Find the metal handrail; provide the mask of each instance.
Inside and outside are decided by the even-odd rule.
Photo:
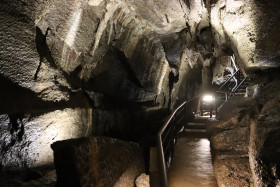
[[[239,84],[233,91],[235,93],[243,83],[247,78],[246,76]]]
[[[235,61],[235,57],[234,53],[232,57],[231,55],[231,61],[235,70],[238,71],[239,69],[236,64]]]
[[[219,89],[221,90],[234,76],[235,78],[235,75],[239,72],[241,71],[239,70],[237,71],[229,78],[227,80]]]
[[[159,163],[161,174],[160,172],[161,178],[161,186],[164,187],[168,187],[167,170],[165,158],[165,152],[163,146],[162,139],[162,135],[171,123],[178,111],[184,107],[187,109],[187,104],[191,101],[201,96],[203,94],[200,94],[184,102],[174,110],[174,111],[168,119],[167,121],[162,127],[159,131],[157,135],[157,143],[159,159]],[[182,120],[182,119],[183,118],[179,119]],[[180,112],[182,112],[181,110]]]
[[[240,87],[245,81],[247,78],[245,77],[241,82],[240,79],[240,75],[241,71],[239,70],[237,71],[228,79],[226,81],[219,89],[219,90],[216,91],[216,93],[221,93],[225,94],[225,100],[223,100],[221,104],[219,106],[216,106],[217,110],[216,113],[219,110],[228,99],[231,95],[235,95],[237,91]],[[236,78],[237,79],[236,86],[235,84],[234,88],[230,89],[230,91],[223,91],[222,89],[226,84],[229,88],[230,85],[227,85],[227,84],[232,78]],[[219,104],[219,101],[217,101],[217,105]],[[236,76],[237,73],[237,78]]]

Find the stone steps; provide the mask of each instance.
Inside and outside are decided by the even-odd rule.
[[[187,122],[187,124],[185,126],[184,132],[201,133],[206,133],[206,121],[209,119],[205,117],[197,117],[195,118],[189,122]]]
[[[185,127],[185,128],[190,129],[205,129],[205,125],[206,127],[205,123],[200,123],[192,122],[188,122],[186,126]]]
[[[184,132],[193,133],[206,133],[206,130],[204,129],[184,129]]]

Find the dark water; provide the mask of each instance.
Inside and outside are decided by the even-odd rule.
[[[215,177],[214,176],[213,168],[210,150],[210,143],[205,133],[193,132],[183,132],[179,137],[177,143],[175,147],[175,151],[174,155],[173,162],[169,171],[169,186],[172,187],[215,187],[217,186]]]

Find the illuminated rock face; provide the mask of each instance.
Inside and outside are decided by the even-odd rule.
[[[249,1],[219,0],[211,7],[211,22],[213,34],[216,42],[216,48],[230,46],[234,51],[238,58],[239,64],[249,71],[251,68],[258,69],[273,67],[279,67],[279,58],[280,54],[279,38],[277,34],[280,30],[279,24],[280,24],[279,18],[280,14],[279,10],[280,6],[280,2],[275,0],[267,2],[262,0]]]
[[[6,170],[23,169],[26,167],[40,167],[52,164],[53,162],[53,154],[50,145],[53,142],[66,139],[86,136],[90,134],[91,130],[91,109],[75,109],[67,108],[62,110],[57,110],[44,114],[37,114],[36,116],[28,115],[15,114],[3,115],[0,116],[1,122],[1,151],[1,155],[0,157],[2,169]]]
[[[203,81],[201,73],[202,66],[214,68],[215,82],[222,82],[223,72],[227,64],[224,58],[235,54],[238,64],[247,75],[251,75],[252,71],[279,66],[279,26],[280,4],[278,0],[257,0],[251,1],[217,0],[213,1],[191,0],[144,0],[76,0],[22,1],[1,0],[0,5],[0,78],[1,89],[0,96],[0,130],[1,152],[1,170],[13,170],[38,167],[51,164],[52,157],[49,146],[54,141],[92,135],[102,135],[144,142],[155,134],[158,125],[162,125],[162,120],[178,103],[197,95]],[[260,148],[257,152],[250,152],[250,168],[253,175],[248,174],[249,162],[242,171],[247,172],[249,182],[244,179],[242,184],[256,183],[261,184],[264,179],[257,168],[266,168],[255,161],[259,158],[266,160],[274,155],[266,154],[267,148]],[[224,141],[215,148],[223,149],[228,146],[239,151],[247,152],[247,139],[240,137],[243,143],[231,145],[230,141]],[[247,126],[227,133],[217,134],[216,139],[234,138],[234,134],[246,135],[251,132]],[[251,128],[259,132],[259,122]],[[237,164],[233,158],[228,164]],[[273,138],[278,135],[271,131]],[[267,139],[265,145],[273,140]],[[259,142],[256,136],[256,147]]]
[[[161,125],[162,119],[177,103],[196,94],[200,83],[200,71],[205,55],[201,55],[195,45],[196,35],[202,33],[203,28],[209,27],[209,20],[202,0],[192,0],[188,2],[174,0],[170,1],[91,0],[33,1],[22,1],[12,2],[8,0],[0,1],[0,82],[2,86],[0,94],[1,131],[0,136],[1,146],[1,170],[14,170],[39,167],[51,164],[52,157],[49,146],[54,141],[92,135],[106,135],[125,139],[144,140],[143,136],[151,136],[147,130],[155,132],[157,128],[154,121]],[[173,50],[173,43],[176,47],[175,54]],[[202,19],[207,22],[200,23]],[[175,60],[169,57],[173,55]],[[174,39],[174,43],[169,42]]]

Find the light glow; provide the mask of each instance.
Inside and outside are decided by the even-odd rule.
[[[89,0],[88,3],[90,6],[99,6],[102,1],[103,0]]]
[[[203,97],[203,101],[210,102],[212,102],[214,99],[212,95],[206,95]]]

